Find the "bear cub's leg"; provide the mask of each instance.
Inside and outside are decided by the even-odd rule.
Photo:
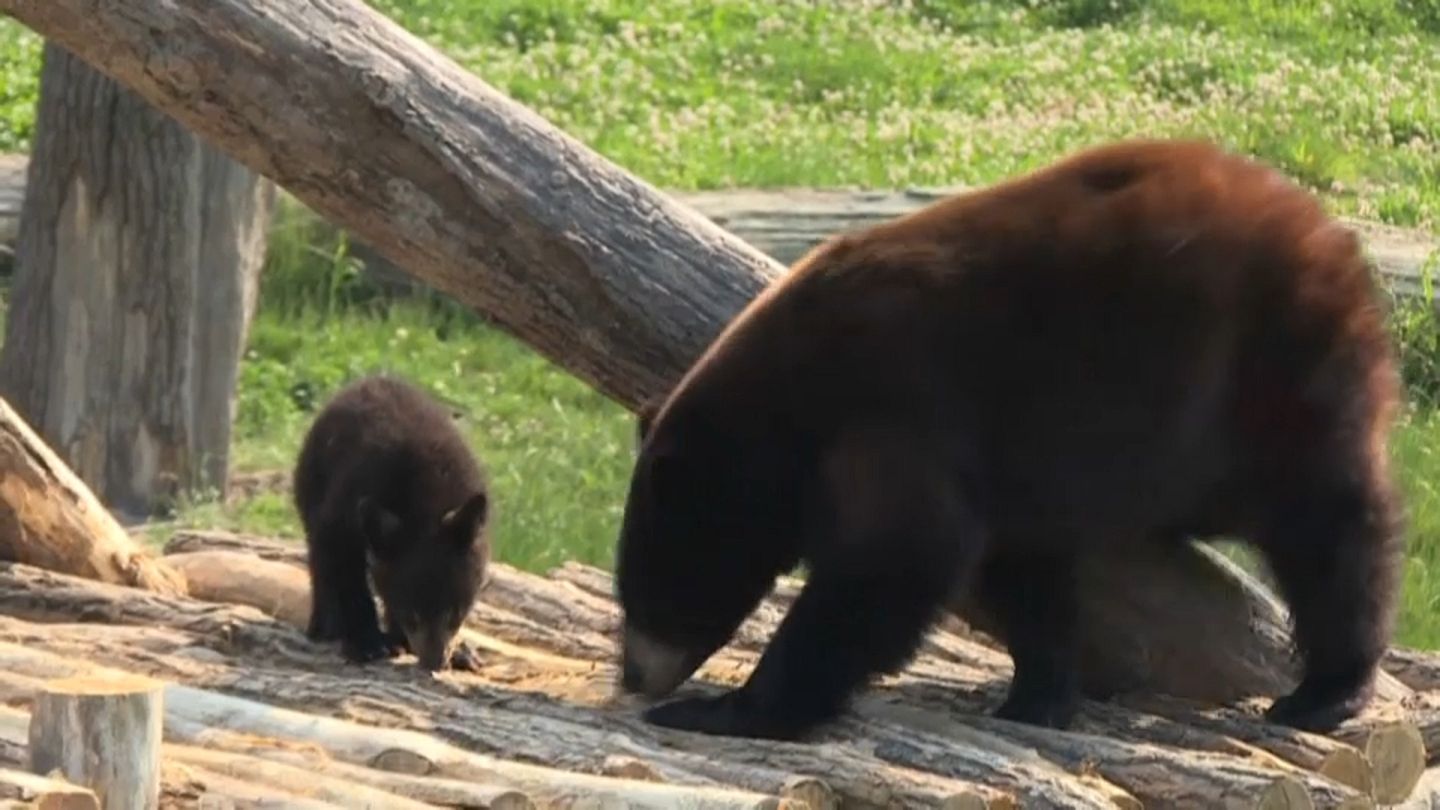
[[[1315,732],[1328,731],[1363,709],[1373,693],[1375,675],[1393,626],[1393,595],[1399,578],[1400,536],[1397,501],[1389,485],[1377,474],[1359,482],[1350,476],[1371,466],[1364,462],[1326,478],[1290,488],[1256,540],[1264,551],[1290,607],[1297,644],[1306,659],[1303,680],[1292,693],[1276,700],[1266,714],[1271,721]]]
[[[337,530],[329,525],[315,529],[310,543],[308,556],[312,585],[312,612],[308,634],[312,640],[325,641],[339,639],[344,658],[356,663],[364,663],[394,656],[381,630],[373,596],[369,586],[364,555],[346,538],[332,536]]]
[[[1061,551],[1006,554],[999,550],[1016,546],[1002,538],[992,544],[997,551],[981,568],[975,587],[981,589],[977,596],[996,618],[1005,637],[1004,642],[1013,661],[1014,673],[1007,697],[994,714],[1001,719],[1060,729],[1069,726],[1079,706],[1081,696],[1077,658],[1076,616],[1078,604],[1074,554]]]

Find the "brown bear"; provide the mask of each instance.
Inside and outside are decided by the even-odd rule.
[[[616,559],[618,596],[623,609],[622,688],[655,700],[671,693],[728,640],[781,574],[804,562],[807,581],[746,684],[719,697],[670,700],[644,712],[650,723],[716,734],[794,739],[835,716],[872,676],[901,669],[957,589],[977,588],[998,614],[1016,669],[1000,718],[1066,728],[1078,706],[1074,574],[1076,553],[1108,544],[1242,538],[1262,551],[1290,606],[1305,667],[1300,685],[1269,708],[1272,721],[1309,729],[1330,728],[1363,707],[1392,629],[1403,517],[1387,463],[1387,437],[1400,395],[1396,364],[1372,272],[1354,234],[1327,216],[1318,201],[1269,167],[1197,141],[1131,141],[1087,149],[1033,173],[950,198],[883,224],[832,238],[800,260],[726,327],[656,409],[641,409],[640,444],[624,511]]]
[[[344,657],[359,664],[413,651],[420,667],[432,671],[446,668],[473,669],[477,663],[471,650],[455,641],[462,622],[472,608],[488,567],[490,505],[484,473],[446,411],[412,384],[380,374],[355,381],[337,393],[317,416],[303,443],[294,472],[294,498],[306,535],[313,604],[307,634],[315,641],[340,640]],[[385,628],[381,630],[370,583],[384,606]]]

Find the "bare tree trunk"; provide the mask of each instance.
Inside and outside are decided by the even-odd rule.
[[[53,43],[46,46],[34,148],[17,248],[16,279],[0,364],[0,391],[110,507],[143,515],[180,490],[223,482],[234,380],[254,298],[253,289],[263,255],[274,186],[200,142],[177,123]]]
[[[198,274],[193,355],[195,364],[193,457],[199,465],[199,483],[226,493],[229,484],[229,455],[239,368],[255,310],[276,193],[275,184],[202,142],[202,175],[200,255],[196,267]]]

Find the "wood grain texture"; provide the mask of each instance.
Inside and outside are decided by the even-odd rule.
[[[56,778],[43,777],[23,771],[0,767],[0,802],[13,801],[33,810],[99,810],[99,803],[93,791]]]
[[[0,399],[0,560],[16,561],[107,582],[174,594],[185,592],[184,577],[139,547],[70,468],[46,445],[4,399]]]
[[[0,391],[108,506],[139,516],[181,492],[225,483],[238,362],[254,304],[254,292],[266,244],[274,186],[204,143],[143,100],[51,42],[44,50],[34,152],[17,245],[15,281],[0,362]]]
[[[66,780],[93,791],[103,810],[154,810],[159,807],[163,705],[162,683],[128,674],[105,677],[83,675],[51,681],[42,685],[34,696],[28,735],[30,771],[45,774],[58,771]]]

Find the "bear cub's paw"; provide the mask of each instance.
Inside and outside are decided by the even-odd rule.
[[[366,634],[358,638],[347,638],[342,640],[341,651],[345,659],[351,663],[362,664],[395,658],[397,654],[392,646],[383,634],[377,632],[373,634]]]
[[[712,735],[790,741],[798,738],[801,731],[759,711],[741,690],[734,690],[718,697],[681,699],[658,705],[646,710],[642,716],[649,723],[663,727]]]

